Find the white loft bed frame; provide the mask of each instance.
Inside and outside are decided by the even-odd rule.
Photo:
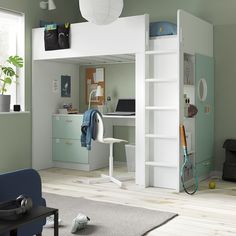
[[[76,75],[76,69],[70,68],[69,64],[92,65],[136,62],[136,68],[136,120],[136,184],[143,186],[153,186],[181,190],[180,181],[180,154],[179,124],[183,121],[182,95],[183,91],[183,56],[184,52],[191,54],[199,53],[213,57],[213,29],[211,25],[179,9],[178,14],[178,34],[174,36],[166,36],[149,39],[149,16],[145,15],[120,18],[115,22],[109,25],[99,26],[89,23],[79,23],[71,25],[71,48],[66,50],[44,51],[44,28],[33,29],[33,80],[32,84],[33,98],[33,108],[32,112],[33,122],[33,167],[37,169],[49,168],[54,166],[51,157],[51,150],[49,146],[51,135],[51,116],[54,112],[47,104],[42,94],[51,92],[41,86],[39,73],[47,66],[47,62],[64,62],[67,70],[73,69]],[[46,147],[42,150],[37,146]],[[168,95],[170,90],[172,94]]]

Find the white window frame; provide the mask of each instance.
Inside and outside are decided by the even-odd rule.
[[[16,55],[17,55],[23,58],[24,64],[23,68],[21,68],[17,70],[17,74],[18,74],[20,79],[19,80],[15,87],[16,87],[15,93],[16,99],[16,104],[19,104],[21,107],[21,111],[25,111],[25,68],[26,64],[25,57],[25,14],[23,13],[18,12],[9,10],[8,9],[0,8],[0,13],[2,13],[11,16],[19,17],[18,27],[17,28],[18,30],[16,44]],[[13,109],[13,107],[10,108]]]

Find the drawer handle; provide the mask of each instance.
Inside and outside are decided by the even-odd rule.
[[[73,143],[68,141],[66,141],[65,144],[68,145],[73,145]]]
[[[66,122],[68,123],[72,123],[74,121],[70,120],[67,119]]]

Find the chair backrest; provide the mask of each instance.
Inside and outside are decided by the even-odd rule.
[[[104,126],[102,118],[100,114],[98,113],[96,113],[96,126],[97,130],[96,135],[96,141],[101,142],[103,142],[103,140],[104,136],[103,138],[104,132]]]

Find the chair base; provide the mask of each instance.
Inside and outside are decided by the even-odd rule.
[[[93,179],[94,180],[89,180],[89,184],[103,183],[112,182],[116,184],[121,188],[125,187],[124,186],[124,184],[125,183],[121,182],[121,180],[123,181],[127,181],[133,179],[130,177],[124,177],[117,179],[115,177],[107,175],[101,174],[101,178]]]
[[[103,183],[112,182],[116,184],[120,187],[124,186],[123,185],[122,182],[118,180],[112,176],[102,174],[101,177],[102,178],[92,179],[94,180],[89,180],[89,184]]]

